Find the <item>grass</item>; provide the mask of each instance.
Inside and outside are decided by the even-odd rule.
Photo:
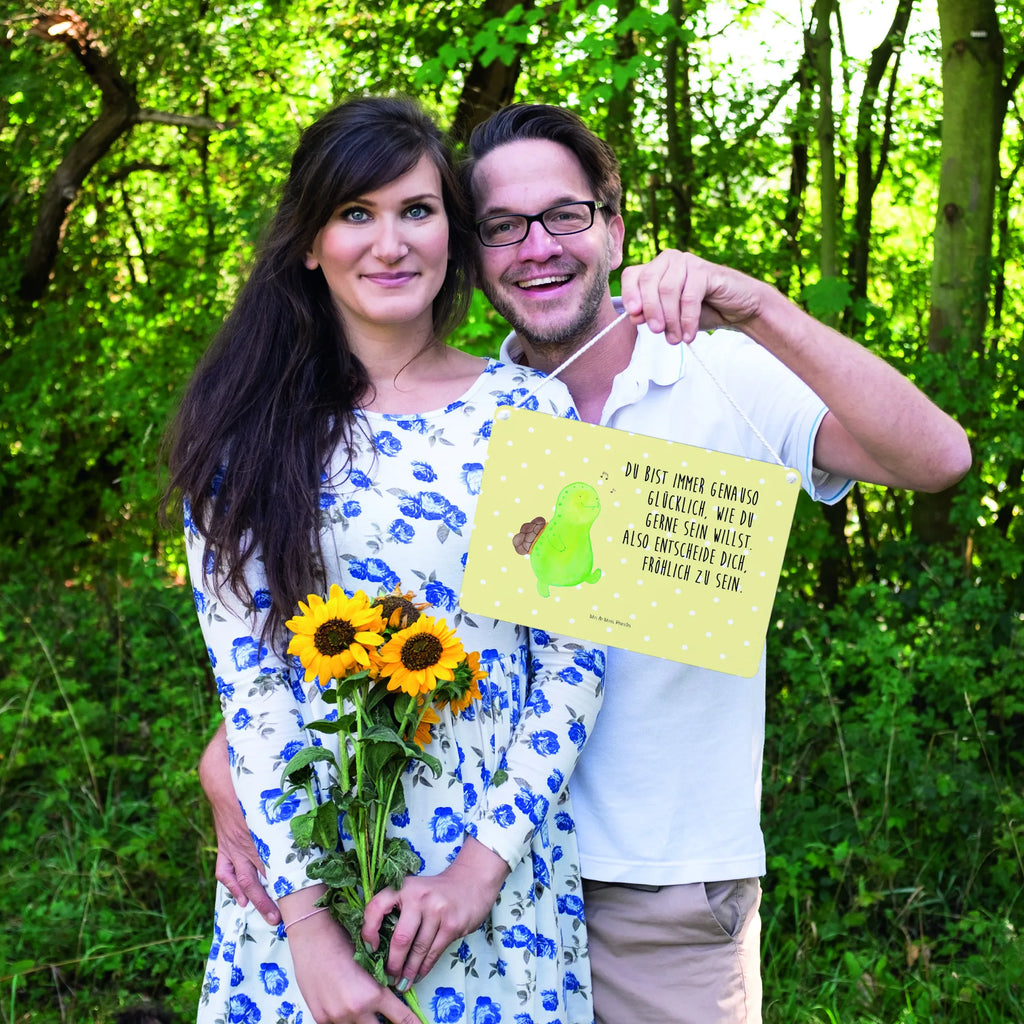
[[[887,610],[885,594],[850,595],[842,621],[806,626],[790,608],[792,624],[774,652],[765,763],[765,824],[770,857],[762,912],[766,1024],[980,1024],[1024,1021],[1024,954],[1018,933],[1024,888],[1024,805],[1019,736],[1024,727],[1024,701],[1018,681],[1019,650],[980,651],[969,628],[959,637],[955,620],[931,637],[911,621],[875,628]],[[0,1024],[114,1024],[127,1008],[159,1003],[181,1024],[194,1018],[212,922],[214,837],[194,768],[217,711],[188,588],[171,582],[163,567],[138,558],[112,583],[52,584],[39,577],[6,586],[0,598],[0,931]]]
[[[7,643],[0,670],[0,922],[7,941],[0,946],[0,1022],[112,1022],[125,1006],[164,1003],[186,1020],[194,1015],[212,917],[212,834],[194,769],[213,715],[208,681],[193,644],[190,601],[183,588],[167,588],[157,573],[141,573],[111,601],[91,586],[6,591],[0,604],[0,640],[17,634],[21,643]]]
[[[207,829],[196,825],[201,807],[194,800],[172,816],[156,814],[148,800],[114,798],[112,792],[97,806],[79,790],[51,793],[52,800],[27,790],[21,803],[34,805],[34,810],[21,824],[34,841],[21,857],[6,857],[0,884],[5,935],[13,936],[0,955],[0,985],[4,994],[0,1017],[6,1024],[22,1021],[86,1022],[112,1021],[119,1009],[142,1002],[162,1002],[185,1013],[197,1004],[213,897]],[[177,841],[165,830],[177,818]],[[9,816],[5,812],[3,824],[6,838]]]

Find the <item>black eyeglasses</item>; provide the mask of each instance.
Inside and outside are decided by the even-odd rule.
[[[588,230],[593,224],[596,210],[606,207],[605,202],[586,200],[559,204],[534,215],[516,214],[499,215],[478,220],[475,226],[478,237],[483,245],[489,247],[499,247],[520,243],[527,237],[532,223],[539,222],[551,236],[570,235]]]

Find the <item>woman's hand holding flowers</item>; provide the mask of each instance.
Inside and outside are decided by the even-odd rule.
[[[386,915],[394,909],[400,912],[392,934],[386,967],[389,977],[396,979],[399,991],[403,991],[431,970],[447,946],[457,939],[472,932],[484,921],[494,904],[510,868],[503,859],[472,837],[467,836],[457,856],[448,868],[437,876],[407,876],[399,890],[383,889],[370,900],[365,910],[362,937],[375,951],[379,943],[379,931]]]
[[[288,930],[288,943],[291,948],[297,982],[316,1024],[378,1024],[382,1018],[394,1024],[418,1024],[419,1019],[414,1011],[392,991],[376,982],[365,970],[355,963],[353,946],[344,929],[327,912],[297,920],[301,915],[292,916],[292,909],[286,908],[285,919],[296,921]],[[304,892],[315,892],[318,886]]]

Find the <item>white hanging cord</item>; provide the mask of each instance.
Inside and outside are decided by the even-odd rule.
[[[533,396],[549,381],[553,379],[587,351],[597,342],[628,317],[628,312],[623,312],[567,359],[538,382],[528,394],[526,400]]]
[[[721,382],[712,372],[699,355],[694,346],[691,344],[686,347],[688,352],[697,362],[764,447],[768,450],[779,466],[785,468],[785,463],[775,449],[750,419]],[[624,312],[616,318],[561,364],[536,383],[520,404],[520,408],[549,381],[556,378],[560,373],[586,352],[597,342],[628,317],[628,313]]]
[[[778,465],[785,468],[784,461],[771,444],[758,429],[731,395],[700,357],[694,346],[690,344],[688,351],[701,366],[723,395],[766,449],[770,452]]]

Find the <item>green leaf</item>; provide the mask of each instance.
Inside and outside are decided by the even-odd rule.
[[[306,746],[297,752],[287,763],[282,771],[282,785],[302,786],[310,778],[312,770],[311,766],[317,762],[326,762],[332,765],[337,769],[337,762],[332,752],[321,746]]]
[[[315,820],[312,831],[313,844],[325,850],[333,850],[338,842],[338,810],[333,802],[329,801],[318,806],[315,812]]]
[[[350,725],[342,716],[337,719],[333,720],[320,719],[310,723],[306,726],[308,729],[326,734],[336,734],[342,732],[351,732]]]
[[[310,810],[293,816],[289,822],[293,838],[296,844],[304,848],[308,848],[313,845],[313,834],[317,816],[315,810]]]
[[[470,44],[470,52],[474,55],[479,54],[481,50],[494,45],[496,41],[493,29],[485,28],[478,32],[473,38]]]
[[[357,698],[359,693],[363,688],[363,685],[369,677],[369,671],[364,669],[349,675],[336,682],[338,697],[341,700],[353,700]]]
[[[613,84],[616,90],[621,91],[630,83],[634,80],[636,73],[633,67],[629,65],[615,67],[612,72]]]
[[[392,936],[399,917],[399,912],[393,909],[384,917],[379,932],[379,941],[377,950],[373,951],[367,948],[360,939],[356,943],[357,951],[361,951],[363,959],[357,954],[356,960],[367,970],[375,976],[378,968],[383,972],[383,968],[387,961]],[[382,985],[387,981],[381,981]]]
[[[333,889],[357,888],[361,882],[357,854],[353,849],[328,853],[307,867],[308,878],[320,880]]]
[[[367,951],[361,941],[354,941],[355,946],[354,961],[375,978],[380,985],[387,986],[387,978],[385,969],[386,953],[386,947],[383,946],[375,952]],[[357,936],[361,927],[361,922],[356,931]]]
[[[455,67],[461,62],[469,58],[470,54],[467,48],[463,44],[457,45],[450,43],[443,43],[439,49],[438,54],[445,67],[450,69]]]
[[[423,750],[416,748],[412,758],[427,765],[431,770],[435,777],[440,777],[443,769],[440,760]]]
[[[375,724],[364,731],[362,738],[363,743],[395,743],[401,746],[405,745],[394,727],[386,724]]]
[[[389,781],[402,773],[410,760],[405,745],[400,741],[396,743],[384,742],[376,742],[365,746],[364,761],[366,772],[372,779],[380,780],[381,786],[386,786]]]
[[[409,843],[404,838],[392,837],[385,842],[380,865],[380,881],[383,887],[389,887],[397,890],[400,889],[406,877],[419,872],[421,868],[421,859],[412,849]]]
[[[808,312],[817,319],[826,320],[833,320],[851,305],[852,284],[842,277],[825,277],[805,287],[802,296],[807,306]]]
[[[353,943],[356,953],[356,961],[370,973],[375,973],[373,960],[376,955],[365,950],[360,934],[363,920],[363,906],[356,906],[339,900],[331,903],[331,913],[347,931]],[[360,960],[359,954],[362,950],[365,960]]]
[[[397,785],[388,810],[389,816],[398,815],[404,812],[406,808],[406,803],[404,793],[404,789],[401,785]]]
[[[364,707],[368,713],[377,709],[383,704],[393,720],[396,714],[400,714],[403,706],[402,699],[412,700],[406,693],[394,693],[388,690],[385,684],[372,686],[369,691],[364,701]]]

